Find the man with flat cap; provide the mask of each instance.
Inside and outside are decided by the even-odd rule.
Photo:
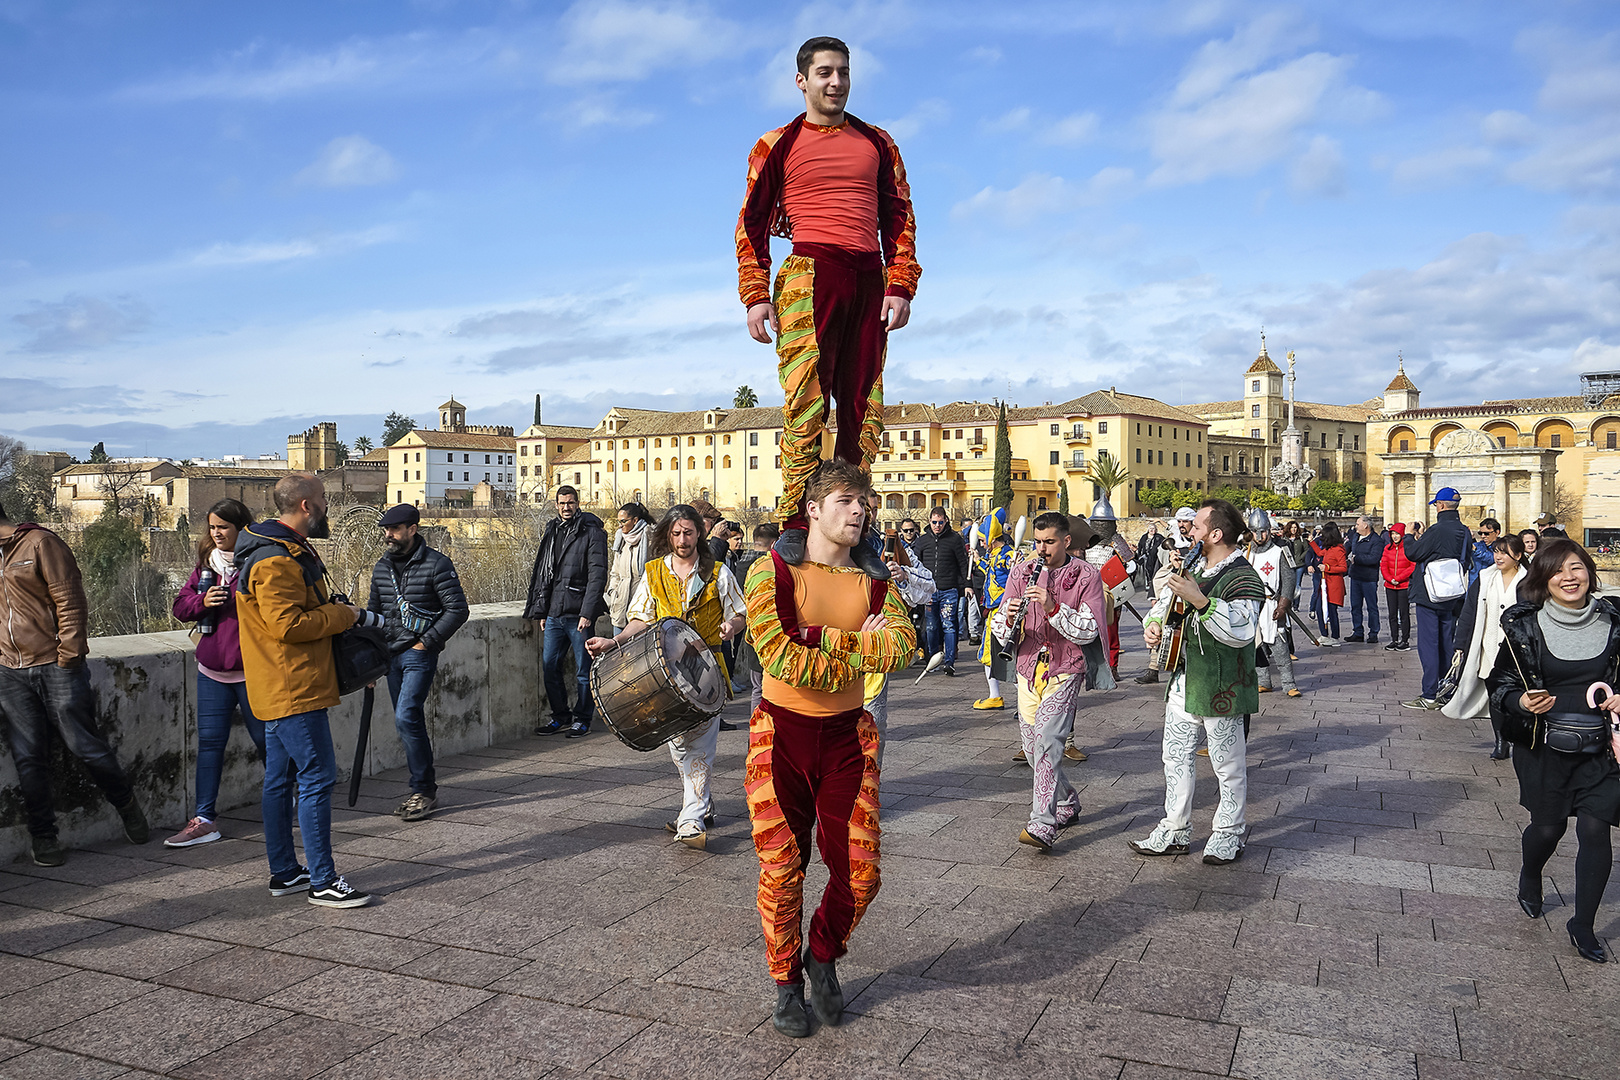
[[[387,510],[379,521],[388,548],[373,569],[368,609],[382,615],[392,657],[387,679],[397,730],[404,748],[410,775],[411,793],[393,813],[407,822],[425,820],[436,808],[436,784],[432,748],[423,708],[435,676],[440,652],[450,637],[468,620],[468,605],[452,559],[429,546],[419,532],[420,513],[413,505],[401,504]]]

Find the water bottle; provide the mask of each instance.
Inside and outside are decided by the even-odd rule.
[[[203,635],[208,635],[214,632],[217,619],[217,609],[204,609],[197,621],[197,631]],[[204,568],[199,575],[197,588],[199,593],[204,596],[217,583],[218,579],[216,572],[211,568]]]

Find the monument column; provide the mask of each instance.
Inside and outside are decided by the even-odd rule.
[[[1384,474],[1384,501],[1383,512],[1385,525],[1398,520],[1396,502],[1396,478],[1393,472],[1386,470]]]
[[[1426,459],[1414,469],[1414,520],[1421,520],[1427,526],[1433,523],[1428,504],[1430,499],[1428,465]]]
[[[1530,507],[1529,511],[1532,525],[1537,517],[1543,512],[1544,507],[1543,502],[1545,478],[1545,473],[1540,453],[1530,473]]]
[[[1508,520],[1508,486],[1505,471],[1499,466],[1497,456],[1492,454],[1492,465],[1494,476],[1494,487],[1493,491],[1494,507],[1494,514],[1502,524],[1505,531],[1511,531],[1513,525]]]

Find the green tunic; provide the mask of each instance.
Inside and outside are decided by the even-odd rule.
[[[1255,646],[1252,640],[1237,649],[1220,641],[1204,625],[1215,609],[1212,603],[1202,614],[1188,616],[1181,654],[1185,670],[1185,708],[1188,713],[1199,716],[1226,716],[1252,714],[1258,710],[1258,683],[1255,660]],[[1238,556],[1210,586],[1196,573],[1198,585],[1212,600],[1265,602],[1266,595],[1264,583],[1245,558]]]

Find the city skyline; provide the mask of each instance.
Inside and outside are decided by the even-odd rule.
[[[891,345],[889,401],[1064,400],[1109,384],[1174,404],[1229,399],[1265,325],[1274,355],[1299,351],[1303,399],[1353,404],[1380,393],[1401,350],[1428,403],[1517,396],[1528,382],[1573,393],[1580,370],[1620,365],[1615,299],[1620,76],[1613,11],[1598,5],[1334,9],[1326,5],[1023,5],[1015,10],[893,3],[764,11],[738,4],[358,4],[221,13],[203,6],[10,3],[0,4],[0,131],[12,151],[0,221],[0,429],[38,448],[193,456],[273,451],[315,420],[337,420],[344,440],[377,435],[390,409],[425,419],[452,392],[477,422],[526,427],[539,391],[550,423],[592,425],[613,405],[679,410],[727,403],[742,382],[774,404],[774,355],[744,335],[730,242],[748,145],[795,113],[791,49],[812,32],[838,33],[854,46],[852,111],[896,134],[916,193],[923,278],[913,322]]]

